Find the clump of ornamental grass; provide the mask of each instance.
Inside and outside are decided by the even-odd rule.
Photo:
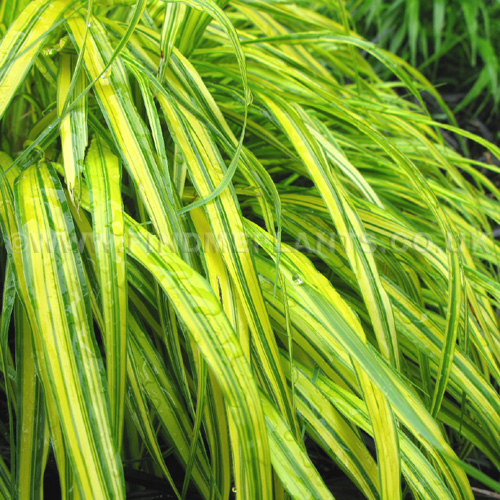
[[[465,110],[469,115],[480,116],[494,122],[500,100],[500,89],[498,84],[500,73],[500,61],[497,54],[500,41],[500,31],[498,27],[498,18],[500,14],[500,4],[493,0],[440,0],[432,2],[423,2],[419,0],[386,1],[376,0],[348,0],[346,4],[360,32],[382,46],[395,53],[415,65],[456,104],[455,111]],[[384,68],[379,66],[379,70],[386,76],[390,75]]]
[[[332,499],[332,477],[346,476],[366,499],[474,499],[470,480],[496,490],[500,458],[500,373],[498,247],[491,230],[500,223],[499,192],[484,173],[497,167],[465,158],[447,145],[441,132],[478,141],[495,156],[498,148],[453,126],[453,118],[435,90],[409,65],[358,36],[316,2],[271,2],[255,0],[119,1],[36,0],[2,3],[4,35],[0,42],[0,102],[1,132],[0,221],[4,245],[0,252],[3,285],[0,339],[3,402],[0,494],[5,497],[38,499],[57,469],[62,498],[136,498],[158,490],[175,498],[237,499]],[[446,124],[433,122],[421,100],[423,91],[433,94],[450,118]],[[362,54],[369,53],[393,72],[399,84],[381,82]],[[414,97],[409,101],[398,96],[397,85]]]

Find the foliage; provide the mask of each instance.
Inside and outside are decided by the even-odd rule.
[[[500,89],[498,83],[500,72],[500,62],[497,55],[500,38],[498,21],[500,14],[500,3],[494,0],[440,0],[436,1],[404,0],[393,1],[373,0],[368,1],[348,0],[347,5],[360,32],[373,39],[385,48],[398,54],[415,65],[444,92],[463,95],[458,99],[452,99],[457,103],[456,111],[466,108],[473,114],[486,113],[497,110],[500,99]]]
[[[0,43],[0,111],[2,131],[0,221],[4,244],[1,250],[3,289],[0,341],[3,394],[2,445],[11,452],[0,460],[0,496],[41,499],[48,456],[55,456],[63,498],[120,498],[142,490],[129,479],[142,474],[169,482],[176,498],[228,499],[234,489],[240,499],[331,499],[329,474],[319,474],[313,444],[331,471],[341,470],[367,499],[473,499],[470,476],[498,488],[476,465],[486,460],[493,478],[500,467],[499,322],[498,248],[490,226],[500,224],[499,191],[482,172],[496,167],[463,158],[446,144],[439,129],[476,140],[500,158],[498,148],[451,125],[435,123],[425,110],[420,93],[432,93],[452,119],[436,91],[408,64],[349,31],[345,11],[326,12],[332,4],[251,0],[121,1],[36,0],[11,2],[1,11],[6,32]],[[404,100],[372,70],[362,52],[370,53],[390,70],[415,101]]]

